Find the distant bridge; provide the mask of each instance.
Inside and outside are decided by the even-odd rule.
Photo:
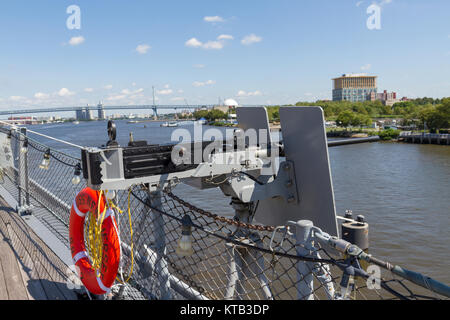
[[[152,110],[155,116],[157,116],[157,110],[175,110],[179,109],[188,110],[193,110],[205,107],[209,109],[213,107],[213,105],[138,105],[116,106],[112,106],[98,105],[96,106],[86,106],[64,107],[41,108],[37,109],[19,109],[4,111],[0,111],[0,116],[10,115],[32,114],[36,113],[65,112],[87,110],[91,110],[95,111],[102,110]]]

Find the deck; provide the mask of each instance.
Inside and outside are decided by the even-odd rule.
[[[77,299],[77,294],[67,286],[67,279],[73,275],[68,268],[55,254],[33,231],[21,217],[0,198],[0,300],[73,300]]]

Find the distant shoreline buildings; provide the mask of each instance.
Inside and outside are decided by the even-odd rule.
[[[377,82],[377,76],[370,76],[361,72],[360,74],[344,74],[340,77],[332,79],[333,83],[333,88],[332,93],[333,101],[347,101],[354,102],[373,101],[380,100],[384,105],[391,106],[397,102],[409,100],[405,97],[401,99],[397,99],[397,92],[388,92],[384,89],[383,93],[378,93]]]

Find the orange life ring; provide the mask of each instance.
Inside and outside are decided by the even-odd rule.
[[[120,242],[117,230],[117,224],[114,217],[114,211],[107,208],[101,228],[102,244],[102,260],[100,270],[94,269],[91,263],[85,246],[84,235],[84,224],[87,211],[97,215],[98,205],[100,205],[100,212],[104,211],[106,202],[103,196],[99,200],[99,192],[85,187],[76,197],[73,202],[70,216],[69,235],[72,258],[79,271],[79,277],[86,288],[92,293],[98,295],[108,293],[115,280],[118,270],[121,255]]]

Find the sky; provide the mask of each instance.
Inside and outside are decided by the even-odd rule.
[[[332,79],[346,73],[365,73],[378,76],[378,90],[396,91],[400,97],[450,97],[450,0],[380,0],[376,1],[334,0],[269,0],[224,1],[204,0],[163,1],[63,0],[9,1],[1,0],[0,5],[0,110],[35,108],[39,107],[92,105],[102,101],[106,105],[153,104],[153,86],[157,105],[216,104],[220,99],[233,98],[241,104],[289,104],[298,102],[332,98]],[[69,10],[72,5],[79,8],[79,17]],[[379,8],[379,14],[371,9]]]

